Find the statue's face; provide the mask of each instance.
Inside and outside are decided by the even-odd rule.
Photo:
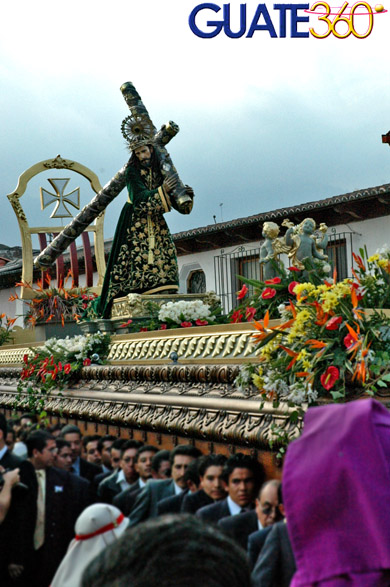
[[[302,227],[302,231],[307,234],[311,234],[315,229],[316,228],[315,225],[312,220],[308,219],[306,219],[303,224]]]
[[[150,167],[151,163],[151,158],[153,150],[153,148],[146,145],[145,146],[139,147],[134,150],[135,155],[143,167]]]

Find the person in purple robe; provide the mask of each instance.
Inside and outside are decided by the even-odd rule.
[[[283,490],[288,530],[296,561],[297,570],[291,583],[291,587],[389,587],[390,581],[390,412],[381,404],[371,398],[344,404],[311,408],[307,412],[302,436],[290,445],[287,452],[283,475]]]

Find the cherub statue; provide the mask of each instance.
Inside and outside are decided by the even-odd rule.
[[[311,260],[315,258],[324,261],[328,260],[328,256],[320,252],[326,248],[328,241],[328,236],[326,235],[327,227],[324,223],[321,223],[318,229],[322,236],[317,239],[314,234],[316,230],[316,222],[311,218],[306,218],[297,226],[292,223],[288,218],[282,222],[282,226],[286,226],[288,229],[285,235],[285,241],[289,249],[288,255],[291,260],[291,265],[301,270],[305,269],[304,264],[301,262],[305,259]]]
[[[279,275],[276,267],[280,265],[280,261],[276,257],[282,253],[288,253],[289,249],[285,244],[284,239],[278,238],[280,228],[275,222],[265,222],[263,225],[262,235],[265,239],[260,248],[260,265],[263,265],[263,281],[271,279]]]

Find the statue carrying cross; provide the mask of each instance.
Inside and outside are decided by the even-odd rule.
[[[127,185],[128,199],[120,215],[113,241],[101,294],[94,302],[91,316],[109,318],[113,299],[132,293],[150,294],[155,293],[178,292],[178,272],[175,246],[163,216],[173,208],[184,214],[190,213],[193,203],[193,190],[182,183],[165,146],[178,131],[178,126],[172,122],[165,125],[157,132],[139,95],[130,81],[120,87],[131,114],[122,122],[122,131],[132,153],[130,160],[115,176],[50,244],[35,260],[35,265],[46,270],[56,259]]]

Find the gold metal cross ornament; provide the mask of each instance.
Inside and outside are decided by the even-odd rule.
[[[40,189],[41,207],[43,211],[46,207],[55,202],[57,204],[49,218],[73,218],[73,215],[66,205],[66,203],[71,205],[77,209],[80,209],[80,187],[67,194],[64,194],[65,189],[71,178],[65,179],[55,178],[57,179],[48,179],[49,182],[55,190],[55,194],[52,193],[41,187]]]

